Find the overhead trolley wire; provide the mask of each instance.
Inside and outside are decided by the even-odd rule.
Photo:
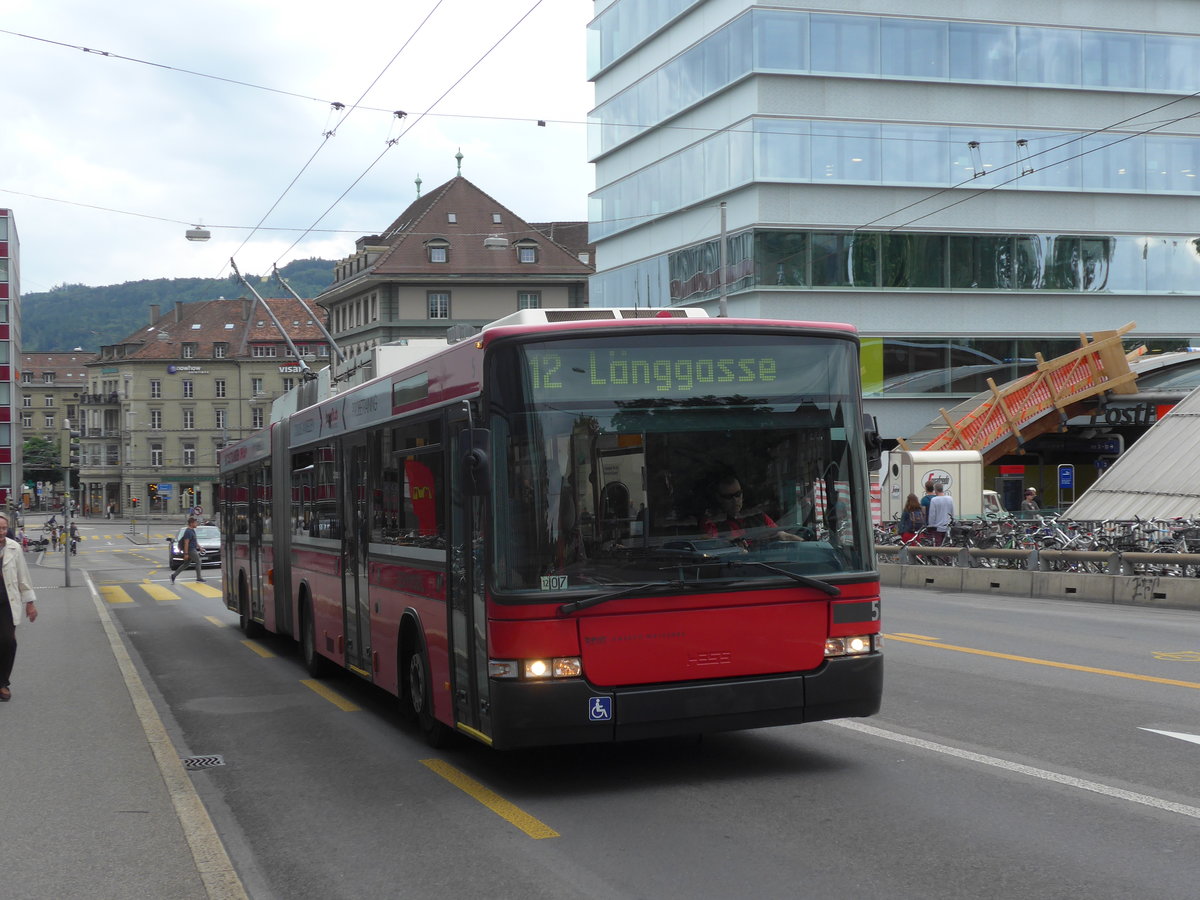
[[[263,216],[255,227],[244,239],[231,256],[231,260],[240,252],[295,185],[338,129],[355,110],[366,96],[395,62],[442,4],[445,0],[438,0],[389,61],[361,94],[356,102],[342,111],[342,115],[332,129],[323,132],[321,141],[299,171]],[[341,108],[341,104],[334,104],[335,109]]]
[[[64,42],[11,30],[0,28],[0,33],[15,37],[69,49],[79,50],[89,54],[134,63],[187,75],[317,103],[339,110],[346,106],[341,102],[293,91],[268,86],[229,77],[188,69],[99,49]],[[462,118],[486,120],[528,122],[574,125],[588,125],[587,120],[547,118],[543,116],[509,116],[426,112],[429,116],[445,118]],[[360,103],[354,105],[362,111],[393,114],[393,109],[364,105]],[[688,129],[693,130],[712,130],[708,129]]]
[[[326,209],[303,234],[276,258],[275,265],[293,249],[346,197],[395,145],[417,125],[476,68],[518,27],[542,4],[543,0],[535,0],[534,4],[469,67],[423,112],[395,138],[386,142],[384,149],[367,167]]]

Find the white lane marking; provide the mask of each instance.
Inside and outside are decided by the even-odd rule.
[[[1171,737],[1190,742],[1200,744],[1200,735],[1176,732],[1147,728],[1141,727],[1140,730]]]
[[[886,730],[851,720],[833,720],[826,723],[879,738],[1043,780],[1164,811],[1170,812],[1200,820],[1200,808],[1129,791],[1104,784],[981,754],[976,753]]]

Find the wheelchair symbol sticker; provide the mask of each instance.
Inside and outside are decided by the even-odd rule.
[[[589,700],[588,712],[590,721],[611,721],[612,717],[612,697],[594,697]]]

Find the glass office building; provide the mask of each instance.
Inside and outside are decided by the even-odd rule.
[[[702,305],[715,312],[721,292],[721,203],[725,203],[725,298],[731,315],[850,322],[864,335],[864,388],[886,436],[908,436],[960,399],[1029,371],[1038,352],[1047,358],[1078,346],[1080,335],[1136,322],[1135,337],[1160,350],[1195,344],[1200,331],[1193,304],[1200,291],[1200,116],[1200,23],[1189,0],[1153,0],[1138,4],[1079,0],[1070,4],[961,2],[937,15],[917,0],[802,3],[785,0],[598,0],[589,33],[589,74],[597,87],[589,143],[598,176],[588,218],[598,255],[590,302],[602,306]]]

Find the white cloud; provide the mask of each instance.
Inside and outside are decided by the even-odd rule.
[[[232,252],[244,272],[266,273],[272,263],[317,255],[340,257],[352,251],[354,238],[383,229],[413,199],[418,172],[426,192],[455,175],[455,150],[463,148],[463,174],[527,220],[583,219],[592,182],[583,123],[593,100],[585,74],[586,27],[591,5],[580,0],[546,0],[423,120],[418,117],[531,7],[533,0],[410,0],[403,3],[213,0],[200,8],[140,0],[100,7],[91,0],[15,0],[0,27],[43,40],[0,34],[8,82],[22,87],[10,95],[0,156],[0,205],[13,209],[21,245],[22,290],[32,293],[60,283],[108,284],[144,278],[219,275]],[[329,140],[320,136],[338,121],[327,104],[173,71],[168,66],[351,105],[359,98],[434,6],[434,14],[362,101]],[[289,250],[300,231],[262,231],[237,248],[320,146],[320,152],[264,224],[281,228],[306,229],[383,153],[383,157],[317,227],[347,234],[314,233]],[[207,244],[188,243],[182,235],[188,224],[201,222],[214,233]],[[155,67],[46,42],[82,46],[160,64]],[[123,210],[171,221],[157,221],[89,208]],[[401,122],[390,114],[397,108],[409,113]],[[50,197],[82,205],[69,205],[25,195]],[[403,134],[390,150],[384,142]]]

